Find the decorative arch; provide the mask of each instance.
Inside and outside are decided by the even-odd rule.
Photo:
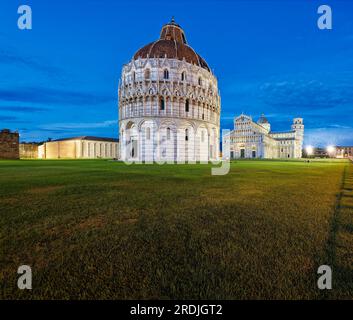
[[[184,120],[179,123],[178,128],[183,129],[187,128],[191,128],[193,133],[196,133],[196,125],[195,123],[188,120]]]
[[[181,73],[181,77],[180,80],[182,81],[186,81],[187,79],[187,74],[185,70],[184,69]]]
[[[151,72],[149,68],[146,68],[144,72],[144,76],[145,80],[150,80],[151,78]]]
[[[164,96],[168,95],[171,95],[171,92],[167,85],[163,85],[160,90],[161,95],[166,95]]]
[[[169,120],[169,119],[167,120],[163,120],[159,123],[158,128],[158,130],[162,128],[169,127],[176,128],[177,126],[176,122],[173,120]]]
[[[153,119],[143,119],[138,123],[137,128],[139,132],[141,131],[143,126],[147,123],[148,123],[153,127],[159,128],[158,127],[157,122]]]
[[[132,121],[128,121],[125,126],[125,131],[128,130],[132,129],[135,125],[136,127],[136,124]]]

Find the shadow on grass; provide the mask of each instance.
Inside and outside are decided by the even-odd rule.
[[[323,292],[323,298],[330,299],[342,298],[345,299],[351,299],[353,292],[353,267],[348,267],[343,263],[342,254],[337,254],[337,249],[340,248],[347,252],[351,252],[350,242],[348,243],[343,243],[340,237],[343,233],[353,234],[353,219],[351,223],[342,221],[343,210],[348,209],[353,209],[353,206],[344,204],[345,197],[350,197],[353,195],[346,195],[345,192],[349,190],[353,190],[353,184],[350,179],[353,168],[353,164],[348,164],[344,170],[340,191],[337,196],[335,208],[331,223],[331,227],[326,247],[327,261],[333,272],[333,286],[337,290],[327,291]],[[341,292],[338,295],[337,292]]]
[[[353,224],[345,224],[347,225],[343,225],[341,228],[345,231],[349,233],[352,233],[353,235]]]
[[[353,280],[353,272],[352,268],[337,266],[333,269],[333,271],[336,275],[336,280],[333,280],[333,287],[334,287],[338,286],[335,284],[338,284],[340,288],[340,295],[336,297],[338,298],[350,300],[352,299],[353,285],[352,278]]]

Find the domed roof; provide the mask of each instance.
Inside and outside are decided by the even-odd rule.
[[[257,122],[257,123],[262,124],[269,123],[267,119],[264,114],[262,114],[258,121]]]
[[[148,44],[137,51],[133,57],[135,60],[139,58],[162,58],[166,57],[170,59],[176,59],[181,60],[185,59],[186,62],[197,65],[209,71],[211,71],[205,60],[192,49],[187,43],[185,35],[183,30],[172,18],[171,22],[163,26],[160,34],[160,38],[153,42]]]

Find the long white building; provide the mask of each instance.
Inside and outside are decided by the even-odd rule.
[[[78,137],[66,138],[46,142],[38,146],[38,150],[37,151],[39,159],[100,159],[98,158],[107,159],[112,158],[116,159],[119,158],[119,140],[117,139],[88,136],[82,136]]]
[[[293,122],[291,126],[291,130],[283,132],[272,132],[270,124],[263,114],[256,123],[254,122],[250,116],[242,114],[234,119],[234,130],[223,137],[223,159],[255,158],[301,158],[302,156],[303,141],[304,135],[304,126],[302,118],[294,118]]]
[[[219,153],[220,99],[217,80],[207,63],[187,43],[186,37],[182,28],[172,20],[162,28],[159,39],[143,47],[136,52],[129,63],[123,66],[119,88],[119,123],[120,151],[121,159],[125,161],[205,161],[218,159]]]

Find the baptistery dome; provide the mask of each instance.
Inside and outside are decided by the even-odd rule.
[[[183,29],[179,25],[174,22],[173,18],[171,22],[163,26],[160,34],[160,38],[157,40],[148,44],[137,51],[134,56],[134,59],[143,58],[161,58],[176,59],[181,60],[185,59],[186,62],[196,65],[210,71],[210,69],[207,64],[205,60],[192,49],[187,43],[185,35]]]
[[[162,27],[159,39],[143,47],[136,52],[130,62],[123,66],[119,87],[119,127],[121,159],[129,161],[189,161],[206,161],[218,159],[219,153],[219,137],[220,103],[217,80],[205,60],[190,47],[187,43],[185,34],[182,28],[173,20]]]

